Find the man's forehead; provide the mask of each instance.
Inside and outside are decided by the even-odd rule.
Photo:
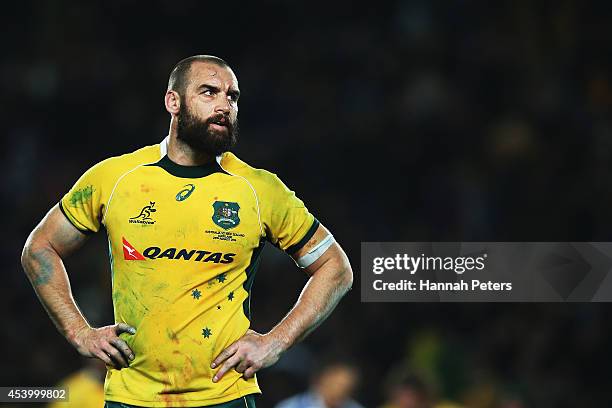
[[[203,82],[220,85],[224,84],[234,88],[238,88],[238,82],[236,77],[232,70],[228,67],[221,66],[215,63],[203,62],[198,61],[193,63],[189,73],[189,77],[191,84],[198,86]]]

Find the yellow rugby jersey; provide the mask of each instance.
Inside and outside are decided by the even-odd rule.
[[[289,253],[294,253],[312,237],[319,223],[292,191],[287,188],[274,173],[251,167],[227,151],[212,163],[201,166],[181,166],[171,161],[166,154],[167,138],[161,144],[145,147],[132,153],[104,160],[87,170],[60,202],[62,211],[74,226],[85,233],[98,231],[103,224],[108,235],[112,280],[112,291],[115,323],[124,322],[138,329],[135,335],[121,334],[136,355],[129,368],[108,370],[105,383],[105,400],[145,406],[197,406],[217,404],[260,391],[256,379],[246,379],[232,369],[217,383],[211,382],[215,370],[210,369],[211,362],[221,351],[245,334],[250,325],[249,296],[264,243],[268,241]]]

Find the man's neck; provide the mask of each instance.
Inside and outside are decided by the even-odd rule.
[[[182,141],[178,139],[175,132],[171,132],[168,139],[167,154],[170,160],[180,165],[187,166],[197,166],[210,163],[216,159],[214,156],[201,152],[195,150]]]

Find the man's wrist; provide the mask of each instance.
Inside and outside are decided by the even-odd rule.
[[[266,334],[267,337],[269,337],[274,349],[278,351],[278,354],[282,354],[289,348],[290,348],[293,343],[286,334],[282,333],[282,331],[278,330],[278,327],[275,327]]]
[[[76,346],[77,344],[78,339],[81,333],[92,328],[85,322],[82,324],[77,326],[71,327],[67,329],[65,335],[67,339],[71,344]]]

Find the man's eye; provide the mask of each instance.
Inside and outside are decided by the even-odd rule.
[[[208,96],[212,96],[213,94],[212,90],[205,90],[201,93]]]
[[[234,102],[237,102],[238,98],[238,96],[236,95],[229,95],[229,99]]]

